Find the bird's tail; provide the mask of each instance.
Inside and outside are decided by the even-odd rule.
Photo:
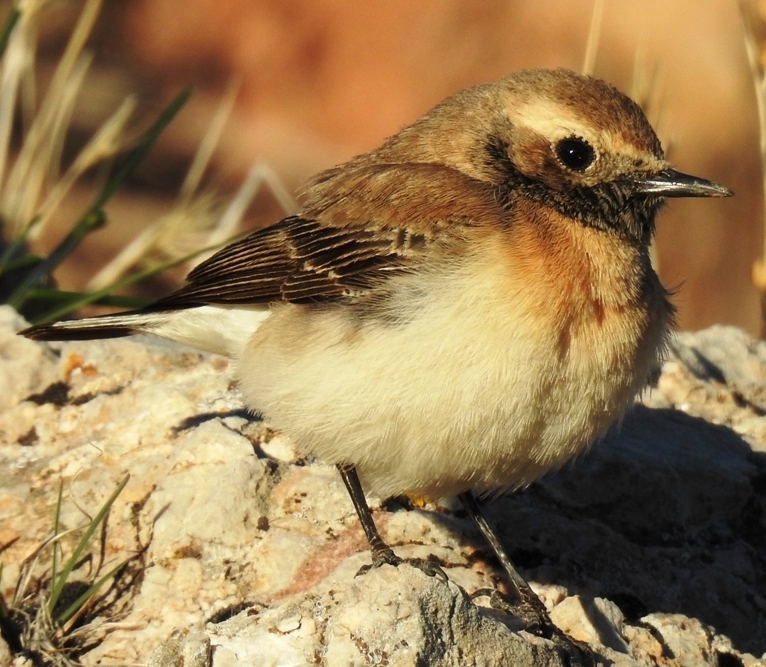
[[[160,325],[168,319],[168,313],[147,313],[139,311],[130,311],[125,313],[92,317],[78,320],[71,320],[33,326],[18,332],[24,336],[33,340],[48,341],[84,340],[111,338],[126,336],[142,331],[150,331]]]
[[[238,358],[244,346],[261,323],[271,314],[267,305],[256,304],[240,306],[218,305],[206,305],[170,310],[142,310],[34,326],[25,329],[19,333],[34,340],[53,341],[82,340],[120,337],[136,333],[152,333],[201,350]]]

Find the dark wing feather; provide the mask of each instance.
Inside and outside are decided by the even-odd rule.
[[[289,217],[269,228],[258,231],[218,252],[191,272],[188,277],[188,284],[173,294],[153,304],[152,309],[182,308],[206,303],[241,304],[281,301],[300,303],[334,300],[355,296],[372,287],[375,282],[404,269],[403,248],[398,245],[400,234],[395,231],[385,232],[356,228],[337,229],[298,217]]]

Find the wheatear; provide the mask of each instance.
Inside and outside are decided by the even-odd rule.
[[[522,487],[585,449],[624,413],[645,384],[665,345],[674,311],[648,257],[655,219],[666,197],[730,196],[726,187],[674,171],[666,161],[659,141],[638,105],[607,83],[564,70],[529,70],[457,93],[375,150],[316,176],[304,190],[302,211],[221,250],[190,273],[187,286],[140,311],[33,327],[22,333],[37,340],[86,339],[149,332],[236,359],[239,386],[248,406],[262,414],[272,426],[291,435],[301,449],[339,467],[371,544],[374,565],[399,562],[375,529],[362,489],[382,497],[410,493],[432,498],[457,494],[480,524],[472,494]]]

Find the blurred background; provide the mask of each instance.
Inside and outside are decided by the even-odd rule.
[[[237,85],[234,104],[201,186],[217,193],[234,192],[253,165],[265,166],[273,181],[293,194],[310,175],[370,149],[456,90],[526,67],[565,67],[582,71],[594,7],[593,0],[437,0],[370,2],[343,0],[105,0],[88,44],[95,56],[75,108],[64,154],[65,162],[129,93],[137,96],[136,125],[150,121],[184,85],[193,84],[196,92],[135,173],[108,205],[109,225],[90,236],[55,273],[60,288],[79,289],[134,237],[171,209],[193,158],[225,97]],[[756,99],[744,41],[740,5],[733,0],[605,0],[593,73],[648,101],[648,113],[677,169],[723,183],[735,191],[733,200],[673,200],[660,217],[657,244],[658,267],[665,285],[676,288],[680,328],[697,329],[715,323],[736,324],[756,336],[761,332],[760,295],[751,282],[752,265],[763,253],[763,200]],[[58,0],[47,4],[39,22],[37,64],[42,89],[60,55],[84,3]],[[45,235],[35,241],[42,251],[52,248],[72,224],[73,211],[92,196],[87,178],[72,190]],[[258,189],[241,223],[249,229],[277,222],[287,207],[269,186]],[[158,297],[179,276],[149,285]]]

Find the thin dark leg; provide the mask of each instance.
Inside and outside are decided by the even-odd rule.
[[[507,574],[514,588],[518,601],[529,608],[540,624],[544,625],[549,624],[547,612],[543,604],[521,575],[517,572],[494,532],[484,517],[476,500],[470,490],[458,495],[459,499],[468,513],[477,525]]]
[[[482,514],[479,506],[472,493],[468,491],[457,495],[465,509],[477,525],[505,570],[515,588],[520,604],[509,604],[496,592],[490,594],[490,603],[493,607],[507,611],[520,617],[525,623],[525,629],[534,634],[550,639],[563,650],[568,659],[568,663],[575,667],[593,667],[601,663],[586,644],[570,638],[553,624],[543,604],[527,583],[515,569],[492,529]]]
[[[364,494],[357,472],[353,466],[338,464],[337,467],[348,491],[370,546],[372,559],[372,567],[378,567],[384,564],[398,565],[401,561],[389,546],[385,544],[376,527]]]
[[[507,574],[520,601],[529,596],[535,596],[528,584],[516,570],[494,532],[484,517],[478,504],[470,490],[458,495],[459,499],[468,513],[477,525]]]

